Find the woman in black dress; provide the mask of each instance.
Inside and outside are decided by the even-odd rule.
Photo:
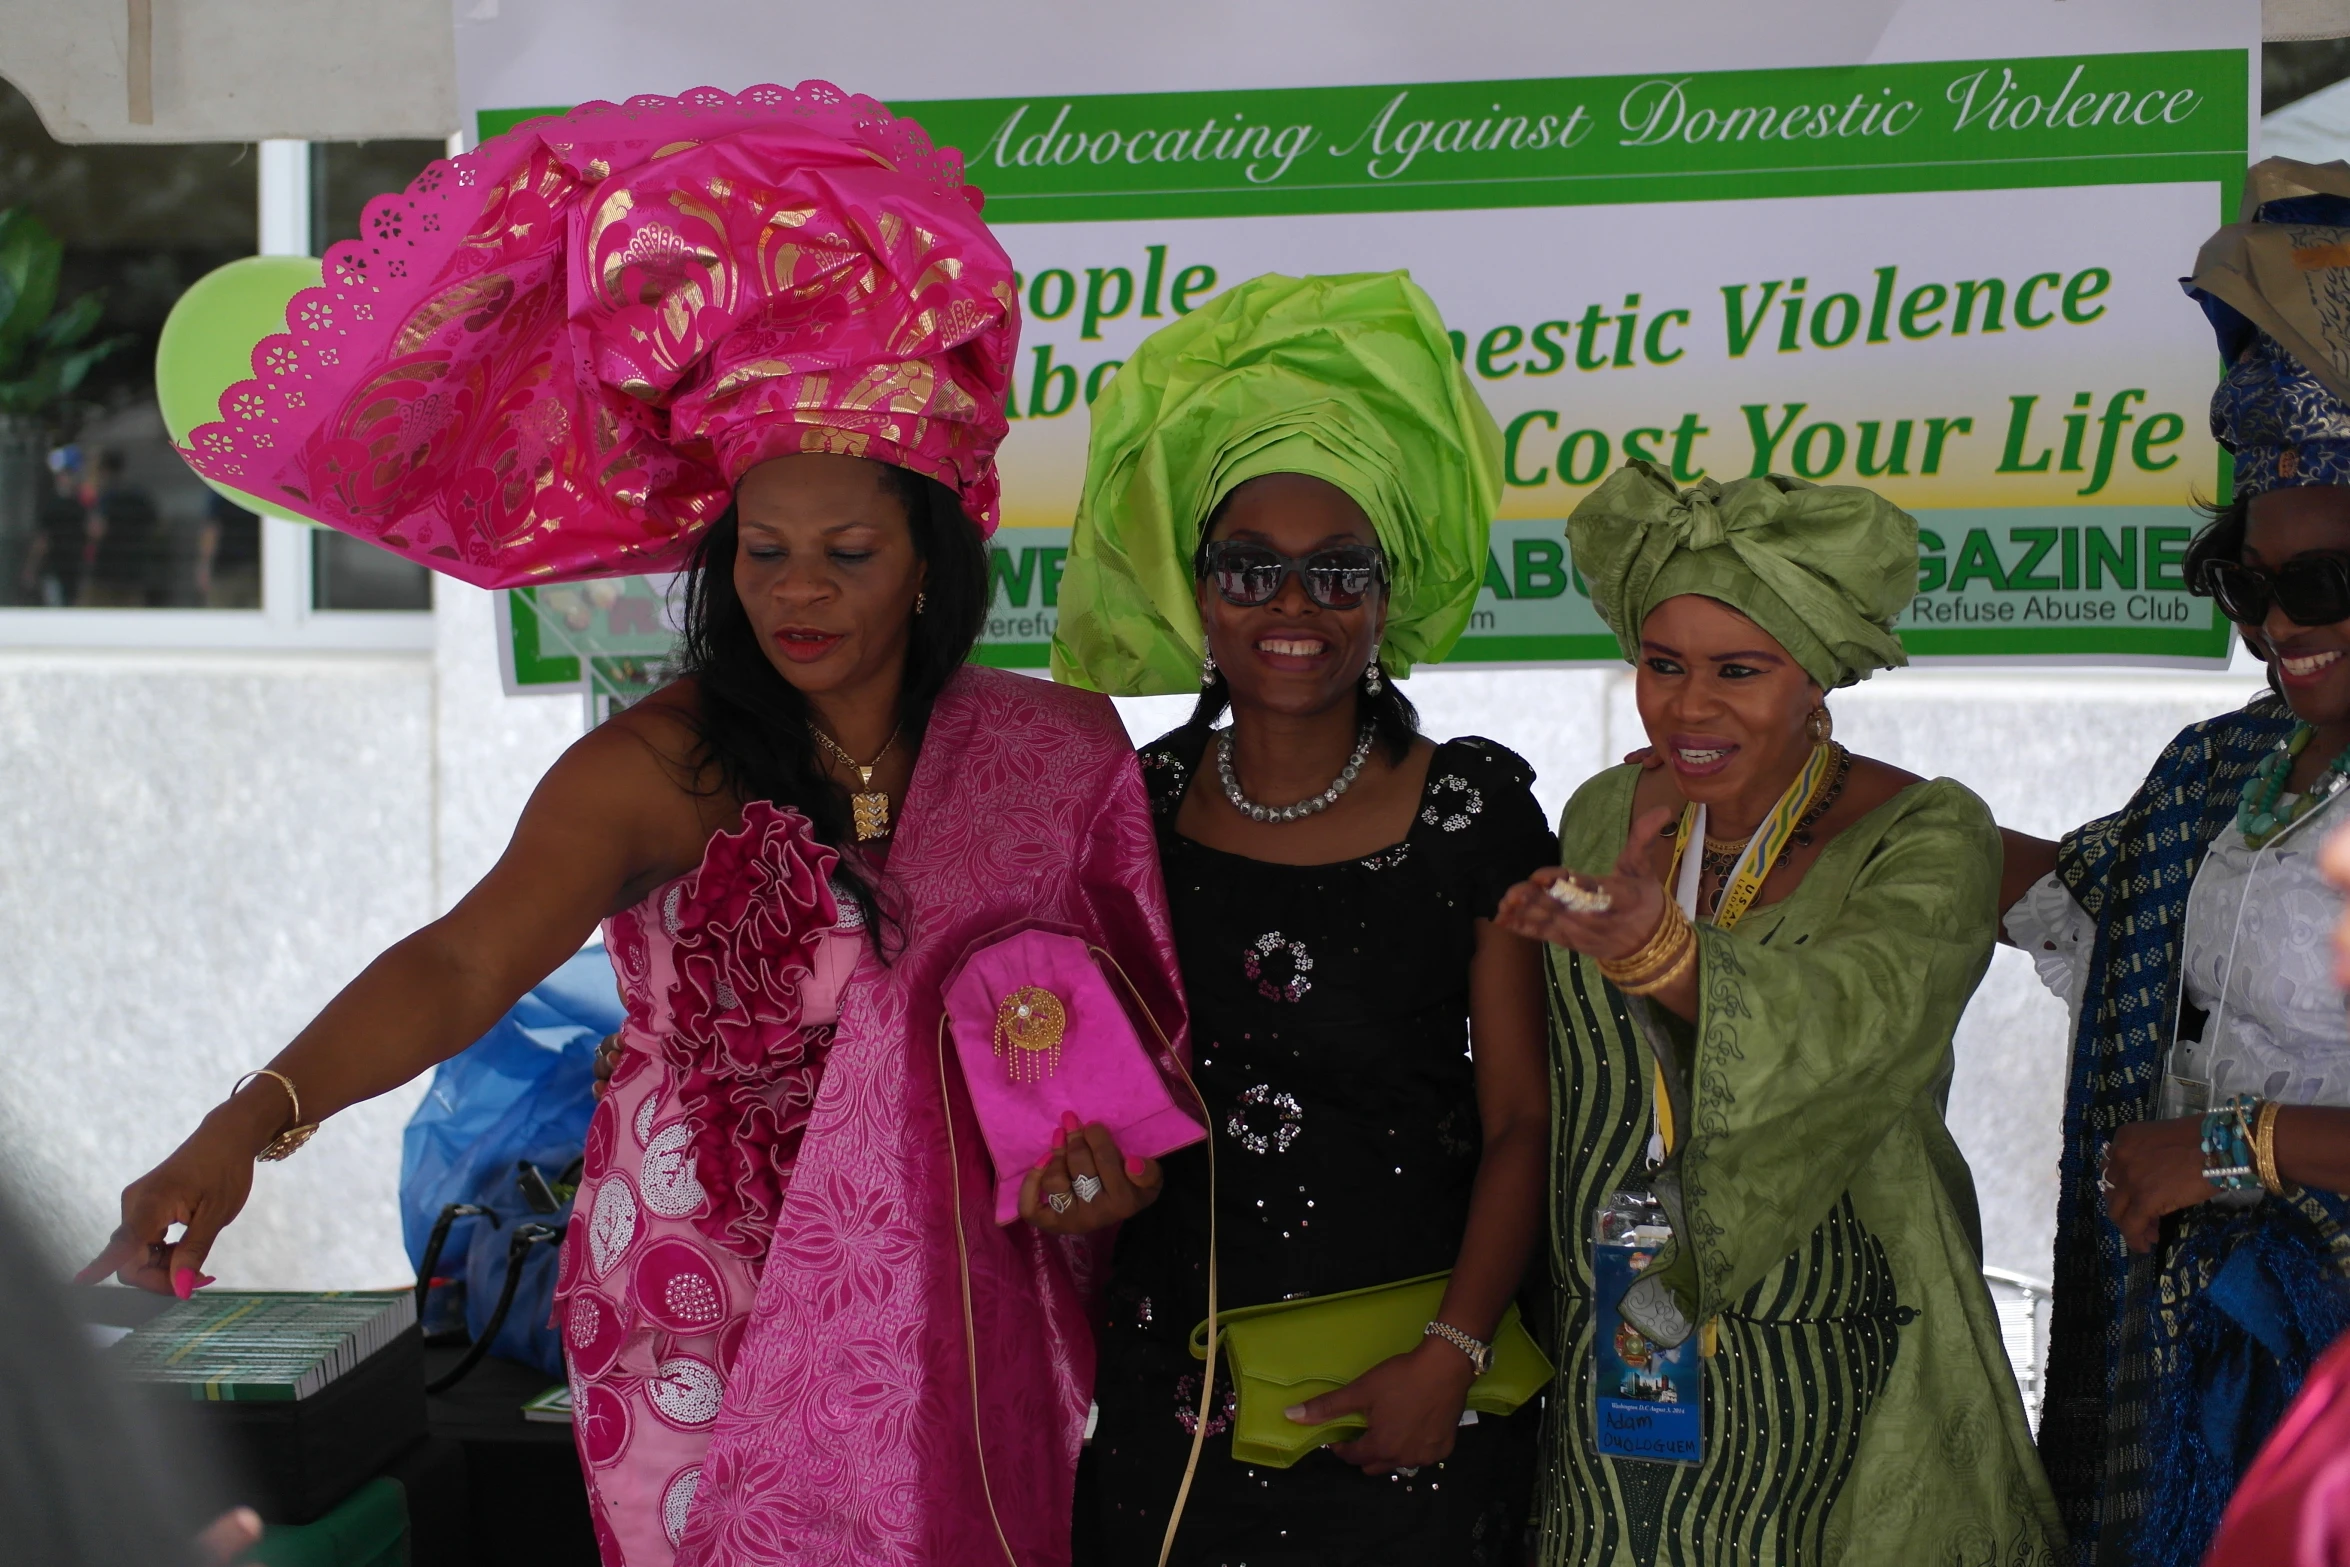
[[[1490,922],[1503,890],[1557,853],[1520,758],[1482,739],[1430,745],[1379,662],[1426,612],[1426,542],[1390,534],[1445,525],[1416,507],[1369,510],[1394,494],[1294,444],[1224,470],[1193,555],[1208,681],[1192,721],[1143,752],[1191,1017],[1193,1076],[1207,1103],[1215,1145],[1217,1262],[1223,1309],[1362,1288],[1452,1269],[1437,1323],[1417,1347],[1295,1412],[1308,1425],[1362,1411],[1369,1430],[1280,1470],[1236,1462],[1228,1447],[1232,1397],[1223,1370],[1172,1559],[1185,1564],[1518,1563],[1536,1445],[1534,1411],[1461,1423],[1473,1362],[1516,1295],[1537,1228],[1549,1134],[1544,1017],[1536,949]],[[1193,1447],[1204,1369],[1187,1344],[1207,1310],[1210,1170],[1198,1146],[1166,1159],[1161,1198],[1121,1229],[1101,1332],[1093,1461],[1109,1562],[1154,1563]],[[1394,338],[1393,303],[1425,299],[1402,278],[1249,283],[1180,325],[1223,305],[1221,351],[1250,330],[1248,289],[1350,284],[1357,294],[1313,302],[1343,323],[1353,307]],[[1160,368],[1147,344],[1112,387]],[[1456,372],[1437,323],[1430,376]],[[1120,426],[1096,405],[1096,459]],[[1487,510],[1472,510],[1480,563]],[[1094,561],[1081,523],[1077,561]]]

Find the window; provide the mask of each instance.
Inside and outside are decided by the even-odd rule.
[[[77,353],[106,348],[73,385],[43,396],[35,387],[42,350],[31,346],[0,372],[17,383],[0,418],[0,603],[24,608],[259,608],[259,527],[255,518],[220,503],[183,465],[167,442],[153,395],[152,364],[157,332],[180,292],[209,270],[255,250],[257,162],[253,145],[62,145],[49,138],[28,100],[0,83],[0,205],[37,220],[61,252],[55,310],[65,312],[87,295],[101,305],[97,322],[61,358],[71,377]]]
[[[389,140],[360,143],[309,144],[310,254],[323,256],[329,245],[357,237],[364,205],[376,196],[401,190],[434,159],[445,155],[445,144],[431,141]],[[312,530],[311,605],[316,611],[430,610],[431,604],[430,570],[353,537],[328,530]]]
[[[213,268],[254,252],[321,254],[328,243],[355,236],[365,201],[401,187],[446,147],[439,142],[64,145],[53,140],[24,96],[0,80],[0,207],[33,217],[60,247],[58,311],[89,295],[97,318],[68,351],[105,350],[49,387],[32,355],[10,364],[0,338],[0,644],[153,647],[425,647],[431,644],[431,572],[334,530],[243,511],[207,489],[171,449],[154,396],[153,359],[158,330],[182,291]]]

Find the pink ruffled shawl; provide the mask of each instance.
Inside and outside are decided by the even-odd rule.
[[[993,1175],[955,1068],[941,1087],[939,1028],[942,980],[972,942],[1024,918],[1059,921],[1115,954],[1180,1050],[1181,990],[1144,791],[1129,741],[1107,699],[1013,674],[967,667],[937,703],[890,852],[884,891],[906,940],[887,966],[867,953],[851,983],[777,1223],[752,1318],[714,1432],[678,1567],[895,1563],[942,1567],[1003,1561],[996,1523],[1022,1567],[1053,1567],[1068,1562],[1073,1479],[1093,1377],[1092,1309],[1108,1247],[1049,1239],[1022,1222],[998,1229],[989,1211]],[[959,1192],[978,1365],[968,1357],[955,1208]]]
[[[692,1222],[715,1243],[755,1263],[764,1257],[821,1076],[831,1029],[802,1026],[802,996],[812,978],[816,942],[835,924],[836,904],[828,882],[839,855],[814,839],[805,815],[760,801],[745,807],[741,830],[713,838],[698,872],[670,889],[661,917],[672,937],[676,978],[668,997],[671,1025],[661,1045],[675,1075],[677,1102],[693,1120],[693,1158],[708,1201]]]

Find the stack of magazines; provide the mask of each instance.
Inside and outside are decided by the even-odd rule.
[[[135,1291],[93,1290],[85,1304],[88,1321],[129,1327],[101,1358],[153,1400],[193,1403],[193,1418],[217,1448],[222,1464],[270,1524],[304,1524],[319,1518],[427,1436],[422,1350],[411,1292],[267,1292],[208,1290],[150,1312]]]
[[[413,1296],[408,1291],[376,1293],[304,1292],[237,1293],[208,1291],[172,1306],[123,1338],[107,1353],[120,1373],[136,1381],[184,1387],[190,1398],[207,1401],[295,1401],[310,1398],[393,1343],[415,1319]]]

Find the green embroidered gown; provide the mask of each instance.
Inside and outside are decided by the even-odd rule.
[[[1699,926],[1699,1024],[1612,990],[1589,959],[1552,949],[1555,1131],[1551,1249],[1559,1377],[1547,1407],[1549,1454],[1543,1525],[1545,1567],[1764,1564],[1878,1567],[2025,1567],[2052,1562],[2061,1531],[1980,1273],[1980,1224],[1970,1172],[1943,1123],[1956,1022],[1990,960],[2001,847],[1985,805],[1955,781],[1915,784],[1830,840],[1792,896],[1750,910],[1730,933]],[[1691,1466],[1599,1458],[1593,1445],[1592,1216],[1617,1188],[1652,1187],[1673,1214],[1677,1239],[1634,1287],[1630,1318],[1717,1326],[1717,1350],[1704,1364],[1704,1462]],[[1562,862],[1587,873],[1611,871],[1627,833],[1638,768],[1603,772],[1579,790],[1562,820]],[[1685,1141],[1663,1171],[1645,1171],[1658,1057]]]

